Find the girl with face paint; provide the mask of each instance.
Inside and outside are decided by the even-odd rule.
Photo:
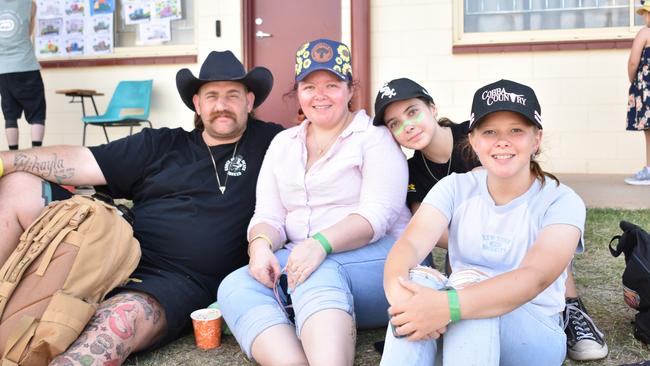
[[[467,138],[468,121],[457,124],[445,118],[438,119],[438,110],[427,90],[409,78],[399,78],[386,83],[379,91],[376,98],[374,125],[385,125],[391,132],[395,140],[403,147],[415,150],[413,157],[408,160],[409,172],[409,181],[407,197],[407,204],[414,214],[428,192],[439,180],[453,172],[465,173],[481,165],[472,155],[461,152]]]

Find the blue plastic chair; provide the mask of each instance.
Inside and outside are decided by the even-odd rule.
[[[130,127],[129,135],[133,134],[133,127],[140,126],[146,122],[151,128],[152,125],[149,119],[151,95],[153,80],[144,80],[142,81],[121,81],[117,86],[112,96],[106,111],[103,115],[95,116],[86,116],[82,118],[84,125],[82,146],[85,146],[86,134],[86,127],[89,125],[102,126],[107,142],[110,141],[105,127],[121,127],[126,126]]]

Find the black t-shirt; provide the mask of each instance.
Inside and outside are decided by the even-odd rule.
[[[90,148],[106,179],[110,193],[115,198],[125,198],[133,200],[134,226],[135,237],[140,241],[144,260],[161,268],[191,275],[195,273],[220,279],[246,263],[246,228],[254,211],[256,182],[265,153],[273,137],[282,130],[282,126],[250,119],[244,134],[238,143],[215,146],[211,149],[222,185],[226,185],[225,195],[220,193],[207,146],[197,130],[188,132],[180,128],[145,129],[140,133],[103,145]]]
[[[409,174],[409,183],[407,195],[407,203],[409,207],[414,203],[421,203],[429,191],[439,180],[446,176],[448,172],[465,173],[480,165],[480,161],[468,160],[461,153],[461,147],[466,141],[468,132],[469,120],[459,124],[453,124],[450,126],[452,133],[454,143],[452,152],[451,163],[447,162],[440,164],[432,162],[425,158],[420,151],[415,151],[413,156],[408,160]],[[430,171],[429,173],[424,164],[427,164]]]

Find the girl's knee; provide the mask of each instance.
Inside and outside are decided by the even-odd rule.
[[[475,269],[469,268],[471,269],[465,269],[453,272],[449,277],[449,285],[454,288],[459,289],[470,286],[477,283],[483,281],[489,277],[483,272]]]
[[[409,279],[414,282],[420,285],[431,288],[436,289],[442,288],[446,285],[447,279],[445,275],[433,268],[426,266],[420,265],[410,270],[409,275]]]

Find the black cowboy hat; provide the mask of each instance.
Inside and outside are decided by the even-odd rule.
[[[247,89],[255,95],[254,108],[259,106],[268,96],[273,86],[273,77],[271,71],[264,67],[255,67],[247,73],[246,72],[241,62],[235,57],[231,51],[212,51],[208,56],[202,65],[200,71],[198,78],[194,77],[190,70],[186,68],[179,70],[176,76],[176,83],[178,91],[183,102],[194,112],[193,96],[197,93],[199,88],[206,83],[216,81],[235,81],[240,82],[245,85]]]

